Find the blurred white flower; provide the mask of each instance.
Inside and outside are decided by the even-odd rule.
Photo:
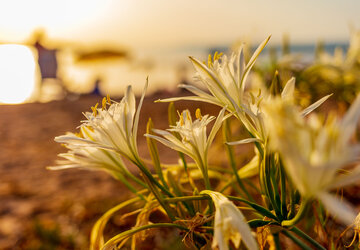
[[[354,145],[350,144],[350,140],[355,130],[360,114],[360,95],[358,97],[341,121],[331,114],[324,124],[318,115],[312,114],[306,121],[299,110],[292,102],[286,101],[276,98],[270,103],[264,107],[268,116],[267,121],[270,137],[270,145],[273,150],[279,151],[284,161],[286,170],[292,181],[302,195],[307,198],[316,198],[320,200],[328,210],[340,220],[347,224],[351,224],[355,217],[354,213],[350,207],[336,198],[332,195],[328,193],[328,190],[350,184],[360,180],[360,171],[358,166],[351,173],[346,174],[343,168],[356,162],[359,158],[360,148],[358,144]]]
[[[218,192],[206,190],[202,190],[200,194],[205,194],[210,196],[214,203],[216,211],[215,210],[214,229],[214,237],[212,245],[213,249],[217,247],[221,250],[229,250],[228,244],[231,240],[237,250],[240,246],[240,242],[242,239],[247,248],[252,250],[258,248],[257,244],[252,234],[249,226],[245,220],[245,218],[239,209],[229,200],[222,194]]]
[[[273,101],[276,97],[271,95],[270,93],[264,93],[263,95],[253,96],[249,106],[251,110],[254,114],[257,119],[252,121],[254,122],[256,121],[257,126],[260,130],[256,133],[252,135],[257,135],[261,136],[232,142],[228,142],[229,145],[235,145],[254,142],[255,141],[266,143],[268,137],[267,118],[269,116],[266,111],[261,106],[267,105],[271,105]],[[288,102],[290,103],[294,103],[295,77],[292,77],[285,85],[280,95],[282,101]],[[307,115],[317,108],[328,99],[331,95],[331,94],[322,98],[301,111],[301,116],[305,116]]]

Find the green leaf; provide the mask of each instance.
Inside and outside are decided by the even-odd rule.
[[[169,189],[169,188],[163,176],[159,155],[155,140],[150,137],[146,137],[148,147],[153,164],[156,172],[159,178],[162,182],[165,188]],[[148,134],[152,134],[152,131],[154,127],[151,118],[149,118],[146,129],[146,133]]]

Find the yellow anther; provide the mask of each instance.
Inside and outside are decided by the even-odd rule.
[[[214,61],[219,60],[223,54],[222,52],[220,53],[219,53],[216,51],[214,55]]]
[[[200,120],[202,119],[202,117],[201,112],[199,108],[197,108],[195,114],[196,118]]]
[[[84,138],[83,133],[82,135],[81,129],[79,133],[75,133],[75,137],[76,136],[80,138]]]
[[[209,54],[208,59],[208,67],[211,67],[212,65],[212,59],[211,54]]]
[[[97,113],[97,109],[98,103],[95,103],[97,104],[93,107],[91,107],[91,108],[93,112],[93,114],[96,118]]]
[[[258,93],[257,97],[260,97],[261,95],[261,91],[260,87]]]
[[[107,99],[105,96],[102,100],[102,110],[105,110],[106,108],[107,103]]]
[[[255,98],[253,94],[251,93],[250,92],[251,101],[254,106],[255,103]]]
[[[111,104],[111,100],[109,94],[107,94],[106,99],[107,97],[107,101],[109,105]]]
[[[187,120],[190,120],[191,122],[191,117],[189,112],[187,111],[185,111]]]
[[[183,126],[184,124],[184,120],[182,114],[180,117],[180,125]]]

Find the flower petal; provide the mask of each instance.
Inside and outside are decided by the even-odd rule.
[[[322,192],[317,194],[317,196],[327,210],[327,211],[333,215],[335,219],[347,225],[351,225],[355,220],[357,214],[353,208],[345,200],[341,200],[330,194],[326,192]]]
[[[284,99],[292,99],[294,97],[295,81],[295,77],[292,77],[286,84],[281,94],[281,98]]]
[[[342,121],[342,123],[341,125],[344,131],[346,131],[346,141],[348,138],[349,140],[352,134],[353,134],[357,124],[360,117],[360,93],[352,104],[350,108],[345,115]]]
[[[227,198],[222,194],[218,192],[208,190],[204,190],[199,193],[209,195],[212,199],[214,203],[216,209],[215,213],[214,226],[214,238],[213,247],[218,246],[220,250],[228,250],[228,241],[232,241],[237,248],[239,247],[240,239],[242,239],[248,249],[253,250],[258,248],[257,244],[253,236],[250,228],[243,215],[239,209]]]
[[[146,81],[142,95],[139,102],[135,117],[134,121],[133,130],[133,135],[135,144],[134,144],[136,147],[137,139],[137,135],[139,119],[141,109],[145,95],[148,85],[148,79],[147,77]]]
[[[330,94],[326,96],[317,101],[303,110],[301,113],[302,116],[306,116],[307,115],[317,108],[323,103],[331,96],[333,95],[331,94]]]
[[[353,184],[356,182],[358,182],[360,179],[360,165],[358,165],[354,170],[349,173],[350,174],[340,176],[336,178],[335,179],[327,188],[330,190],[339,188]]]
[[[260,139],[256,138],[248,138],[246,139],[245,139],[237,141],[230,142],[226,142],[226,144],[231,145],[237,145],[250,143],[255,142],[263,142]]]
[[[271,37],[272,36],[268,36],[258,47],[253,54],[251,58],[246,66],[244,73],[241,80],[243,90],[245,88],[244,84],[246,80],[247,76],[249,73],[254,64],[255,64],[256,60],[261,52],[264,48],[268,42]]]

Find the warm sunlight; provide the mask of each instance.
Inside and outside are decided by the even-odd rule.
[[[36,69],[37,65],[35,62],[35,58],[33,53],[30,48],[22,45],[7,44],[5,45],[0,45],[0,103],[6,103],[11,104],[22,103],[32,95],[34,90],[37,78]]]

